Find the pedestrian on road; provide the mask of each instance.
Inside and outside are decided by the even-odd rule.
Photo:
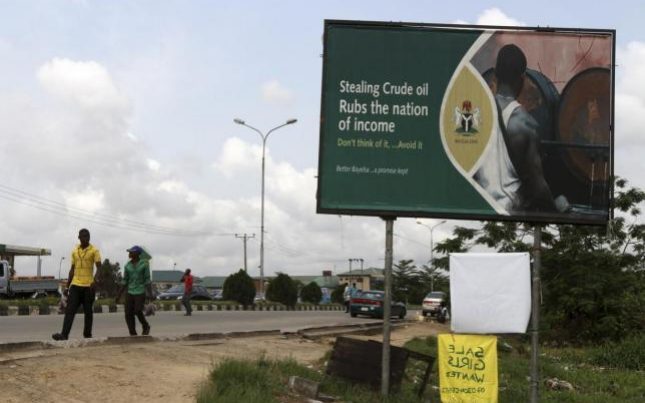
[[[143,312],[146,299],[152,300],[152,291],[151,280],[148,255],[140,246],[136,245],[128,249],[130,261],[125,265],[123,281],[115,299],[115,303],[119,300],[124,290],[127,288],[125,304],[125,319],[130,335],[137,336],[136,328],[135,315],[137,317],[142,326],[142,335],[149,335],[150,331],[150,326]]]
[[[191,270],[189,267],[185,272],[181,279],[184,284],[184,294],[182,298],[182,303],[184,306],[186,311],[185,316],[192,316],[192,308],[190,302],[193,284],[193,277],[191,274]]]
[[[67,340],[72,327],[75,315],[80,305],[83,305],[84,315],[84,327],[83,334],[84,338],[92,338],[93,310],[93,304],[95,297],[95,282],[94,266],[97,269],[96,274],[98,274],[101,268],[101,259],[100,252],[97,248],[90,244],[90,232],[86,229],[80,229],[78,237],[80,244],[75,247],[71,254],[71,266],[68,277],[67,288],[64,292],[67,297],[67,304],[61,333],[56,333],[51,336],[55,340]]]
[[[345,309],[346,307],[345,313],[348,313],[350,310],[350,303],[351,299],[354,295],[356,290],[356,284],[354,283],[350,286],[348,282],[344,291],[344,297]]]

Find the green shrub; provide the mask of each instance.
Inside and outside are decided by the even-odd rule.
[[[645,334],[641,334],[637,336],[630,337],[620,342],[614,343],[607,343],[594,349],[590,355],[590,362],[595,365],[620,369],[640,371],[645,370]]]
[[[287,274],[281,273],[277,275],[277,277],[270,281],[268,286],[266,295],[268,300],[282,303],[287,306],[294,307],[297,301],[298,292],[296,283]]]
[[[347,285],[348,284],[343,284],[345,285],[340,285],[332,291],[331,298],[331,302],[334,303],[343,304],[344,302],[344,292]]]
[[[316,282],[312,281],[301,289],[300,295],[303,302],[306,302],[314,304],[319,304],[322,298],[322,291]]]
[[[239,270],[238,272],[229,276],[225,281],[223,287],[223,299],[228,300],[235,301],[246,306],[253,303],[256,293],[254,283],[250,276],[243,270]]]

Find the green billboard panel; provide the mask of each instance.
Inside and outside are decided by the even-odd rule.
[[[553,30],[546,32],[530,29],[375,23],[350,21],[325,21],[317,209],[318,213],[452,218],[602,224],[610,218],[611,182],[613,171],[613,31]]]

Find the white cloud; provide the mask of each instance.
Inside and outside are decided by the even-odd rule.
[[[265,101],[269,103],[276,104],[289,104],[293,102],[294,96],[291,90],[285,87],[279,82],[276,80],[272,80],[267,82],[262,85],[262,96]]]
[[[631,42],[626,46],[618,48],[617,55],[617,71],[615,118],[616,119],[615,146],[616,174],[628,179],[633,186],[645,187],[645,179],[642,174],[645,168],[642,156],[645,152],[645,138],[642,134],[642,126],[641,117],[645,108],[645,69],[641,66],[645,66],[645,42]]]
[[[124,95],[119,92],[106,69],[98,63],[93,61],[75,61],[63,58],[55,58],[39,68],[37,76],[44,88],[52,94],[73,103],[80,108],[92,110],[97,109],[105,110],[112,109],[116,111],[125,111],[129,110],[129,104]]]
[[[83,206],[83,210],[93,213],[101,210],[105,208],[104,199],[104,194],[101,190],[89,189],[85,189],[79,192],[68,192],[62,191],[61,193],[65,200],[68,206],[74,208],[74,206]]]
[[[617,90],[621,93],[645,99],[645,68],[642,67],[645,65],[645,42],[631,42],[626,46],[618,49],[617,60],[617,72],[619,75]]]
[[[506,15],[504,12],[497,8],[493,8],[487,9],[477,18],[476,24],[481,25],[489,25],[512,26],[522,26],[527,25],[523,22],[515,19]]]
[[[261,155],[262,151],[261,146],[256,145],[252,145],[236,137],[232,137],[225,141],[217,161],[213,165],[218,172],[229,178],[240,171],[245,171],[251,168],[254,169],[258,167],[258,161],[261,161]]]
[[[153,171],[157,172],[160,170],[161,164],[156,160],[149,158],[146,160],[148,168]]]

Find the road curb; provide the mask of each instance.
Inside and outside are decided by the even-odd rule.
[[[89,339],[75,339],[63,341],[40,341],[20,342],[0,343],[0,354],[20,352],[45,349],[95,347],[105,345],[121,345],[145,343],[176,341],[193,341],[261,337],[287,335],[293,334],[308,339],[316,339],[324,337],[331,337],[350,334],[368,334],[382,332],[383,322],[376,322],[367,324],[339,325],[324,327],[305,328],[292,332],[277,330],[265,330],[242,332],[214,333],[194,333],[175,337],[163,336],[124,336]],[[411,322],[405,321],[392,323],[392,328],[403,327]]]
[[[345,308],[339,305],[317,305],[313,306],[307,305],[298,305],[294,308],[273,304],[250,306],[245,309],[242,305],[226,304],[193,304],[194,310],[199,311],[301,311],[339,311]],[[27,306],[19,305],[9,305],[4,309],[0,309],[0,316],[13,316],[18,315],[22,316],[37,315],[61,315],[65,312],[58,312],[58,305],[39,306],[31,305]],[[124,312],[123,304],[119,304],[114,311],[114,306],[106,305],[93,305],[93,313],[98,314],[105,313]],[[181,304],[177,303],[175,304],[155,304],[158,312],[171,311],[183,311]]]
[[[368,335],[382,333],[383,326],[383,322],[375,322],[373,323],[346,325],[323,327],[315,327],[298,330],[296,334],[304,338],[313,340],[325,337],[332,337],[341,335],[356,334],[363,334]],[[392,321],[390,326],[394,329],[407,326],[410,322],[406,321]]]
[[[37,350],[52,348],[48,343],[40,341],[31,341],[29,342],[1,343],[0,344],[0,353],[10,353]]]

